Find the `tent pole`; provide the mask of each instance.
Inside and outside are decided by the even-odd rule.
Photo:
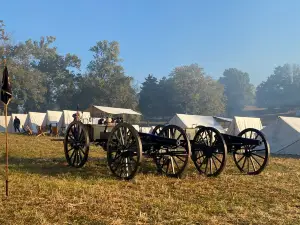
[[[4,104],[5,108],[5,123],[6,129],[5,127],[6,139],[6,175],[5,173],[6,181],[6,196],[8,196],[8,135],[7,120],[7,104]]]

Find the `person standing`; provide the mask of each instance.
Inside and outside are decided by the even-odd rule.
[[[16,133],[18,129],[19,134],[20,132],[20,122],[19,117],[18,119],[16,115],[13,123],[15,131]]]

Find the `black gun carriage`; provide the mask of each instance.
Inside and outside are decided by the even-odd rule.
[[[208,176],[217,176],[223,171],[226,165],[228,153],[232,155],[234,163],[240,171],[249,175],[256,175],[262,172],[268,164],[270,153],[270,147],[263,133],[257,129],[251,128],[247,128],[240,132],[237,136],[221,133],[216,128],[210,127],[200,126],[195,126],[196,133],[192,140],[190,140],[191,146],[191,157],[199,173]],[[153,131],[153,134],[157,134],[163,129],[164,125],[157,125]]]
[[[118,177],[124,179],[132,179],[138,171],[141,165],[143,157],[152,158],[159,173],[171,177],[182,177],[187,168],[191,153],[191,146],[188,138],[183,129],[177,126],[173,125],[164,126],[161,130],[158,135],[150,133],[143,133],[139,132],[130,124],[125,122],[119,123],[113,126],[96,124],[85,124],[80,121],[72,121],[66,130],[64,141],[64,149],[66,160],[70,166],[79,168],[85,164],[88,158],[90,145],[93,144],[101,146],[107,153],[107,160],[108,166],[113,174]],[[118,110],[124,114],[129,113],[123,109]]]
[[[90,144],[100,145],[107,153],[107,160],[108,166],[113,174],[117,177],[128,180],[133,178],[139,170],[143,157],[151,158],[155,164],[158,172],[167,176],[179,178],[183,176],[191,158],[200,174],[208,176],[217,176],[223,171],[226,165],[228,152],[232,154],[234,162],[240,171],[252,175],[258,174],[262,172],[268,163],[270,152],[269,145],[263,133],[256,129],[250,128],[244,130],[236,136],[221,133],[213,127],[197,126],[195,137],[191,140],[186,134],[185,130],[175,125],[159,125],[155,127],[151,133],[142,133],[137,131],[131,124],[122,122],[114,126],[94,124],[85,124],[80,121],[74,121],[67,128],[64,140],[64,150],[66,159],[69,165],[78,168],[83,166],[87,162]]]

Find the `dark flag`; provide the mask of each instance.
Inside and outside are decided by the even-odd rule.
[[[4,104],[5,108],[5,114],[6,140],[6,196],[8,196],[8,141],[7,118],[7,110],[8,104],[12,97],[12,91],[11,84],[9,79],[8,70],[6,66],[5,67],[3,73],[2,83],[1,94],[1,100]]]
[[[2,83],[1,94],[1,101],[5,104],[7,105],[12,97],[12,91],[11,84],[9,78],[7,67],[5,66],[3,73]]]

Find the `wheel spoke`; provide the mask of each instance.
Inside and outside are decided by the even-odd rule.
[[[244,169],[245,163],[247,158],[246,156],[242,166],[242,169]]]
[[[206,159],[205,173],[206,174],[207,174],[208,160],[207,156],[205,159]]]
[[[249,159],[250,158],[251,163],[254,170],[255,172],[256,170],[256,168],[253,161],[252,157],[250,155]]]
[[[213,158],[213,156],[211,159],[214,165],[216,170],[218,170],[218,168]]]
[[[210,164],[210,174],[212,174],[212,160],[213,159],[209,158]]]
[[[245,159],[245,155],[243,155],[238,161],[238,164],[244,157]]]
[[[262,166],[257,160],[256,158],[251,155],[251,156],[256,162],[260,167]]]
[[[260,158],[265,159],[265,157],[263,157],[252,152],[251,156],[252,155],[254,155]]]

